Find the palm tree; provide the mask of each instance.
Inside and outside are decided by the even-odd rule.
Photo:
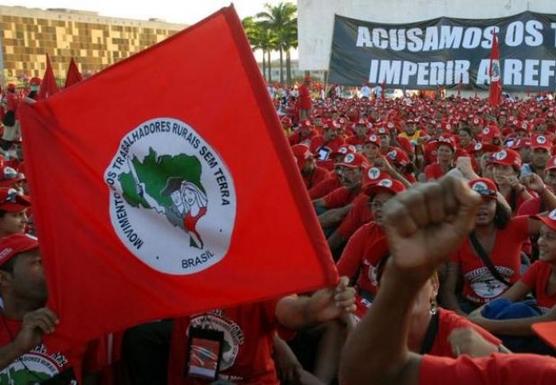
[[[293,47],[292,43],[297,41],[297,21],[295,17],[297,10],[296,5],[288,2],[282,2],[275,6],[271,6],[270,4],[265,4],[265,11],[257,14],[256,17],[267,26],[275,37],[275,44],[274,48],[279,51],[280,69],[280,82],[284,84],[283,67],[283,53],[286,52],[287,59],[289,56],[289,50]],[[291,71],[288,77],[291,80]]]
[[[261,49],[263,58],[262,67],[263,76],[269,81],[272,81],[271,72],[271,52],[276,46],[276,38],[267,22],[258,20],[253,17],[247,17],[241,20],[246,34],[254,51]]]
[[[245,32],[252,47],[253,51],[261,50],[263,55],[262,56],[262,72],[264,77],[266,77],[266,63],[265,52],[262,36],[261,25],[251,16],[246,17],[242,20],[242,24]]]

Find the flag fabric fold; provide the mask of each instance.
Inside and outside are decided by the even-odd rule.
[[[73,57],[72,57],[69,64],[66,76],[65,85],[64,87],[66,88],[74,84],[78,83],[82,80],[82,76],[75,61]]]
[[[33,198],[33,210],[48,280],[49,305],[62,320],[51,342],[64,346],[86,341],[142,322],[267,299],[335,284],[337,273],[320,227],[238,18],[233,7],[228,7],[158,44],[115,65],[39,103],[22,106],[22,124],[27,173]]]
[[[45,99],[58,92],[58,87],[55,78],[49,55],[47,53],[46,58],[46,68],[40,87],[38,96],[38,100]]]

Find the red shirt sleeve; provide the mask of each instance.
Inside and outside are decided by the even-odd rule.
[[[426,355],[421,358],[418,385],[445,385],[448,378],[450,385],[519,385],[525,384],[532,385],[553,385],[556,377],[556,361],[553,357],[527,354],[494,354],[487,357],[474,358],[464,355],[456,359]]]
[[[336,188],[338,184],[336,175],[331,175],[329,178],[316,185],[309,190],[309,195],[311,199],[318,199],[323,197],[332,191]]]
[[[350,278],[356,274],[357,270],[360,265],[364,250],[366,236],[367,234],[365,227],[362,227],[354,233],[347,243],[337,264],[337,268],[340,276],[346,276]]]
[[[526,241],[529,237],[529,215],[523,215],[521,216],[517,216],[513,218],[510,223],[513,232],[516,239],[522,240],[522,242]]]
[[[340,187],[327,195],[323,198],[325,207],[329,209],[337,208],[345,206],[350,194],[349,190],[344,187]]]

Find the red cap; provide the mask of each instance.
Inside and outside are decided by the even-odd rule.
[[[549,170],[556,169],[556,156],[554,156],[550,158],[546,165],[545,170]]]
[[[39,244],[37,238],[26,234],[19,233],[10,235],[0,238],[0,266],[4,265],[4,264],[10,260],[18,254],[38,248]]]
[[[531,145],[531,140],[528,138],[518,138],[514,143],[512,147],[512,149],[518,150],[522,148],[530,147]]]
[[[548,227],[552,230],[556,231],[556,209],[555,209],[551,211],[546,215],[539,215],[533,217],[541,221]]]
[[[357,151],[356,147],[353,145],[342,145],[332,151],[331,155],[346,155],[350,153],[356,153]]]
[[[19,212],[31,206],[31,202],[28,197],[20,194],[14,189],[10,188],[0,188],[0,210],[8,212]]]
[[[516,151],[509,149],[504,149],[493,154],[490,160],[489,159],[490,163],[502,165],[508,165],[518,169],[521,167],[522,163],[520,155]]]
[[[556,349],[556,320],[551,322],[546,322],[534,323],[532,326],[533,331],[543,340],[549,345]]]
[[[452,138],[447,136],[440,136],[437,141],[436,144],[436,146],[437,150],[439,146],[442,145],[448,145],[452,150],[454,153],[456,147],[454,142]]]
[[[395,148],[386,154],[389,160],[402,166],[407,166],[410,162],[410,160],[408,156],[405,152],[400,149]]]
[[[0,187],[9,187],[13,185],[15,183],[25,180],[25,176],[21,173],[19,173],[14,169],[10,167],[4,167],[1,172],[0,175]]]
[[[310,150],[308,146],[302,144],[299,144],[292,146],[292,151],[296,160],[298,166],[301,171],[302,166],[304,165],[306,160],[311,158],[313,155]]]
[[[495,183],[491,179],[485,178],[480,178],[469,181],[469,187],[473,190],[478,193],[483,197],[495,199],[497,194],[497,188]]]
[[[34,77],[30,79],[29,84],[32,85],[40,85],[41,83],[41,79],[37,77]]]
[[[349,168],[353,168],[364,167],[368,165],[368,163],[367,159],[363,156],[359,154],[355,153],[348,153],[343,159],[343,160],[335,165],[340,166],[341,166]]]
[[[388,173],[383,171],[377,167],[369,167],[363,175],[363,186],[370,184],[376,183],[378,181],[382,179],[388,178],[392,178],[391,177]]]
[[[534,135],[531,139],[531,147],[534,151],[534,149],[542,148],[548,150],[546,151],[550,151],[552,146],[550,140],[550,139],[543,135]]]
[[[370,196],[374,196],[380,192],[387,192],[391,193],[395,195],[403,191],[405,191],[405,187],[402,183],[397,180],[390,178],[385,178],[375,182],[371,182],[364,186],[364,192]]]

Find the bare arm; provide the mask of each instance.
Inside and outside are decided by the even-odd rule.
[[[531,327],[534,323],[552,321],[556,320],[556,307],[554,307],[547,313],[540,316],[517,319],[501,320],[492,320],[484,318],[480,314],[474,313],[470,316],[470,320],[474,322],[495,334],[517,336],[529,336],[534,334]]]
[[[455,311],[458,315],[467,316],[460,307],[457,299],[456,292],[457,285],[460,273],[459,265],[455,262],[449,262],[447,265],[446,279],[443,285],[441,285],[441,298],[443,306],[448,309]]]
[[[320,225],[324,228],[329,227],[335,225],[341,221],[348,213],[351,209],[353,205],[351,204],[346,205],[346,206],[329,210],[318,216]]]
[[[276,305],[276,318],[282,325],[290,329],[295,330],[322,322],[338,318],[345,313],[352,313],[355,309],[355,290],[348,286],[350,280],[346,277],[342,277],[336,288],[328,288],[319,290],[310,296],[299,296],[293,295],[282,298]]]

